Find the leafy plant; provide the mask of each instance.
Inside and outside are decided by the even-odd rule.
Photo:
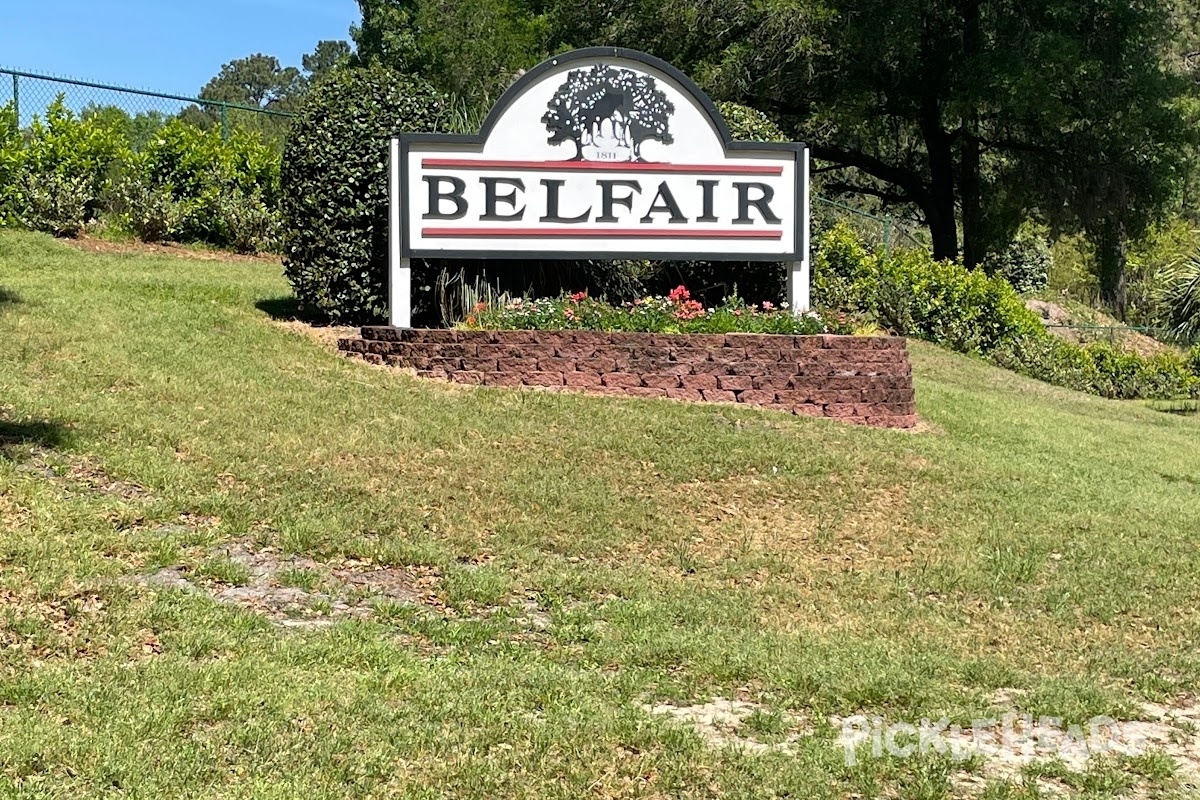
[[[1177,262],[1163,272],[1157,298],[1160,315],[1168,327],[1172,328],[1175,334],[1182,338],[1192,338],[1200,335],[1200,255],[1194,255]]]
[[[334,321],[349,323],[382,319],[386,313],[387,238],[386,233],[388,138],[402,131],[428,131],[441,129],[447,109],[446,98],[420,79],[381,68],[337,70],[317,84],[305,100],[287,145],[282,172],[285,273],[300,301]],[[414,284],[433,283],[431,274],[414,275]]]
[[[984,269],[990,274],[1000,276],[1009,282],[1018,293],[1027,294],[1038,292],[1046,287],[1053,262],[1050,248],[1044,237],[1034,230],[1025,229],[1020,231],[1011,243],[1004,249],[987,257],[984,262]]]

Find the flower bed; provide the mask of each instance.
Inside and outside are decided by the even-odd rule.
[[[641,298],[619,306],[589,297],[583,292],[559,297],[531,300],[519,298],[496,304],[480,303],[459,327],[466,330],[588,330],[622,332],[720,334],[729,333],[751,333],[797,335],[850,332],[841,320],[823,318],[812,311],[797,317],[786,308],[765,302],[755,307],[735,296],[726,299],[719,307],[707,308],[692,298],[685,286],[679,286],[666,296]]]

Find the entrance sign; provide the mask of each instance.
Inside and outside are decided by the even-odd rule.
[[[390,194],[391,324],[409,328],[411,320],[410,258],[596,259],[627,258],[721,261],[789,261],[788,301],[795,314],[809,309],[809,154],[803,144],[735,142],[712,101],[688,78],[668,64],[645,54],[616,47],[577,50],[542,63],[519,79],[492,109],[479,135],[403,134],[392,141]]]

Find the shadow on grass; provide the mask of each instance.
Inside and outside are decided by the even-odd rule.
[[[3,310],[6,306],[15,305],[23,302],[20,296],[15,292],[0,286],[0,310]]]
[[[11,448],[26,445],[51,449],[58,448],[67,443],[70,433],[66,427],[59,423],[47,421],[14,422],[0,417],[0,457],[9,457]]]
[[[328,321],[313,309],[303,307],[295,297],[289,296],[282,296],[260,300],[255,304],[256,308],[275,320],[284,321],[297,321],[312,325],[327,325]]]

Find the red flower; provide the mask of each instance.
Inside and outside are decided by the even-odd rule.
[[[678,304],[682,304],[690,300],[690,292],[681,284],[669,293],[668,298],[672,303]]]
[[[473,309],[475,313],[481,312],[487,308],[487,303],[480,301],[475,305],[474,309]]]
[[[688,300],[679,304],[679,306],[674,315],[676,319],[688,320],[697,318],[704,315],[704,308],[698,301],[692,300]]]
[[[581,302],[587,298],[587,294],[586,291],[571,294],[569,299],[573,302],[577,303]]]

